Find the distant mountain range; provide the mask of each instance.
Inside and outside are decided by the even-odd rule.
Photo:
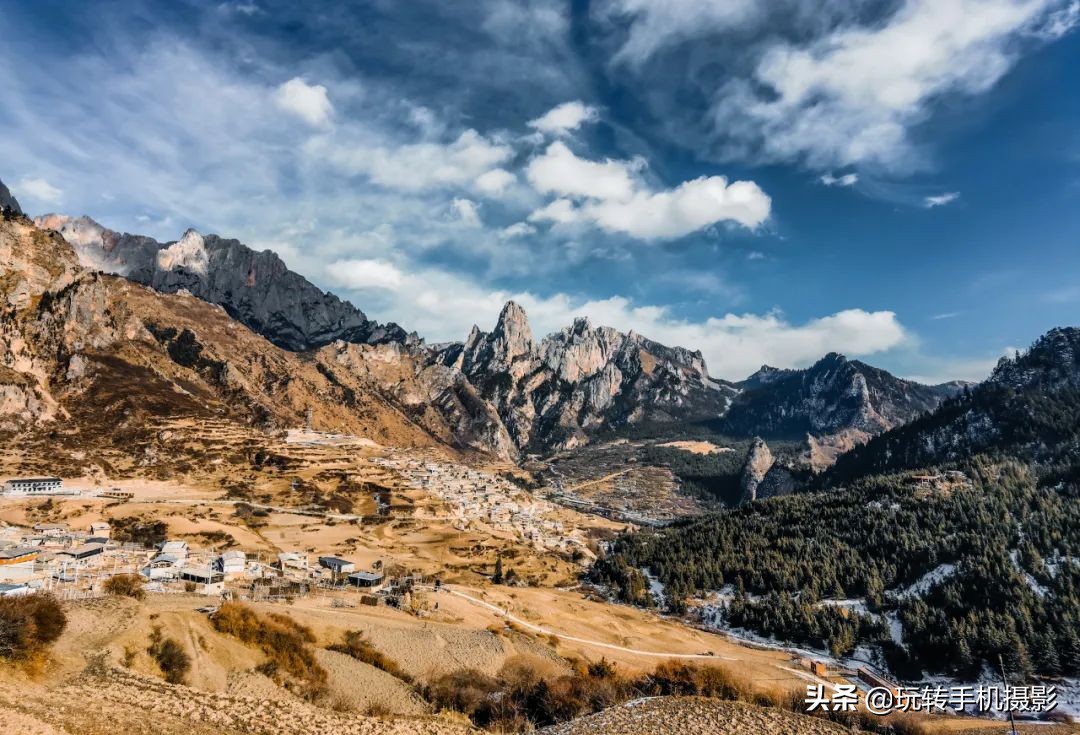
[[[332,361],[337,391],[365,387],[437,441],[510,459],[579,447],[601,431],[607,436],[638,425],[671,426],[673,431],[692,425],[733,436],[809,440],[816,467],[828,466],[837,454],[920,416],[960,390],[961,384],[926,386],[900,379],[868,365],[832,353],[804,371],[764,367],[741,384],[710,378],[701,352],[662,345],[634,332],[624,333],[580,319],[561,331],[535,340],[523,308],[508,302],[490,333],[475,327],[463,342],[430,346],[394,323],[378,324],[351,304],[323,291],[290,269],[271,251],[256,251],[235,240],[188,231],[176,241],[162,243],[148,237],[112,231],[85,217],[46,215],[19,225],[40,233],[57,232],[71,247],[79,268],[121,276],[163,294],[187,294],[222,308],[226,314],[284,351]],[[11,230],[20,210],[5,188],[0,192]],[[224,363],[241,362],[251,356],[221,354]],[[190,329],[201,342],[199,325],[192,324]],[[319,403],[316,394],[303,399]]]
[[[867,474],[924,467],[959,461],[979,453],[1017,457],[1035,465],[1044,481],[1059,479],[1079,480],[1080,464],[1080,328],[1056,328],[1039,338],[1027,352],[1001,360],[989,378],[942,403],[936,410],[883,434],[843,455],[826,477],[834,484]]]

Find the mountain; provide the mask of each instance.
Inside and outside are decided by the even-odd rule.
[[[81,475],[89,465],[106,463],[115,470],[157,463],[162,453],[157,428],[163,421],[277,430],[302,426],[310,418],[314,429],[354,435],[391,446],[475,449],[506,458],[517,453],[498,416],[459,372],[426,363],[414,349],[394,342],[375,345],[335,342],[313,351],[295,352],[278,347],[233,319],[226,310],[186,293],[165,294],[126,279],[85,268],[71,246],[55,231],[38,228],[27,218],[6,210],[0,219],[0,435],[44,464],[27,469]],[[190,462],[191,456],[175,456],[168,461]],[[73,460],[55,447],[70,448]]]
[[[417,341],[394,323],[383,325],[368,319],[358,308],[330,293],[322,291],[300,275],[288,269],[278,256],[269,250],[257,252],[234,239],[224,239],[214,235],[204,236],[189,228],[178,241],[161,243],[147,236],[113,232],[87,217],[74,218],[62,215],[46,215],[36,220],[37,226],[59,232],[73,247],[84,267],[125,277],[164,293],[186,291],[206,301],[222,306],[231,316],[280,347],[295,351],[314,349],[338,340],[371,344]]]
[[[0,211],[7,210],[15,214],[21,214],[22,211],[17,201],[6,186],[0,180]]]
[[[362,375],[378,393],[447,443],[513,460],[521,451],[550,452],[581,446],[596,433],[645,424],[665,426],[680,422],[707,422],[730,436],[809,439],[812,466],[827,467],[838,454],[928,410],[959,388],[953,385],[930,387],[898,379],[881,370],[831,353],[806,371],[765,367],[738,385],[710,378],[700,352],[662,345],[632,332],[626,334],[579,319],[561,331],[537,341],[521,306],[508,302],[491,333],[475,327],[464,342],[428,346],[393,323],[377,324],[348,302],[317,288],[269,251],[257,252],[235,240],[188,230],[179,240],[163,243],[149,237],[111,231],[87,217],[48,215],[36,219],[37,227],[59,233],[72,248],[83,268],[121,276],[165,294],[186,293],[221,307],[230,316],[279,347],[297,353],[329,350],[341,370]]]
[[[818,438],[844,435],[860,441],[907,422],[934,408],[944,399],[959,390],[955,384],[928,386],[898,378],[885,371],[831,352],[809,368],[802,370],[782,370],[765,366],[737,386],[741,392],[718,424],[721,431],[734,436],[761,436],[769,438],[801,439],[809,435]]]
[[[512,301],[505,305],[492,332],[484,332],[475,326],[466,341],[433,348],[432,361],[459,370],[498,413],[517,447],[531,451],[571,449],[588,441],[590,433],[598,429],[624,426],[648,421],[660,423],[714,418],[724,412],[736,392],[731,384],[710,378],[700,352],[661,345],[633,332],[623,333],[608,327],[593,327],[587,318],[576,319],[572,325],[537,342],[522,308]]]
[[[826,480],[834,483],[872,473],[952,463],[979,453],[1014,456],[1036,466],[1044,481],[1074,480],[1080,477],[1080,328],[1055,328],[1038,339],[1027,352],[1001,360],[989,378],[942,403],[934,412],[887,432],[840,458]]]

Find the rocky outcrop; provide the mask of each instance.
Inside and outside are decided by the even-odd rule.
[[[17,201],[3,182],[0,180],[0,213],[22,214],[22,211]]]
[[[632,332],[627,335],[609,327],[595,327],[586,319],[578,319],[570,326],[536,343],[523,308],[508,301],[491,333],[474,327],[465,342],[431,348],[431,362],[460,371],[496,411],[515,445],[523,450],[538,451],[569,449],[587,442],[594,431],[649,421],[662,422],[714,417],[724,411],[734,391],[729,384],[709,378],[701,353],[660,345]]]
[[[161,243],[149,237],[112,231],[86,217],[74,218],[62,215],[46,215],[35,220],[40,227],[57,231],[72,245],[84,267],[122,276],[165,293],[188,292],[208,302],[221,306],[234,318],[280,347],[295,351],[314,349],[338,340],[361,343],[414,342],[418,340],[393,323],[383,325],[373,321],[348,302],[322,290],[286,267],[279,257],[269,250],[257,252],[237,241],[187,230],[178,241]]]
[[[741,474],[740,482],[743,503],[750,502],[758,498],[758,489],[775,464],[775,459],[765,441],[758,436],[753,441]]]

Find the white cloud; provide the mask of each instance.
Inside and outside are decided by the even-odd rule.
[[[340,288],[356,290],[373,289],[386,289],[393,290],[399,288],[405,280],[402,272],[394,264],[378,259],[349,259],[336,261],[329,264],[326,269],[327,279]]]
[[[632,21],[626,41],[614,57],[616,61],[643,63],[661,47],[675,42],[745,25],[760,17],[766,9],[766,3],[759,0],[724,0],[720,2],[709,2],[701,0],[668,0],[662,3],[651,0],[612,0],[608,11],[611,15]]]
[[[525,308],[536,336],[552,333],[570,324],[575,317],[588,316],[595,324],[635,331],[661,343],[702,350],[712,375],[730,379],[744,378],[763,364],[785,367],[807,366],[831,350],[862,358],[909,344],[911,337],[893,312],[850,309],[800,324],[793,324],[777,312],[765,314],[732,314],[695,321],[677,318],[664,306],[636,305],[623,295],[602,299],[581,299],[559,292],[545,297],[529,292],[487,289],[470,280],[439,270],[412,269],[402,273],[375,314],[378,318],[397,320],[434,342],[464,339],[473,323],[490,330],[504,302],[512,298]],[[360,274],[370,270],[365,264]]]
[[[578,157],[560,140],[549,145],[543,154],[533,158],[526,167],[526,178],[540,193],[555,193],[561,195],[587,197],[599,199],[630,199],[635,189],[634,173],[641,168],[641,162],[627,162],[608,159],[602,162],[592,161]]]
[[[928,318],[935,321],[947,320],[952,319],[960,315],[960,312],[945,312],[932,315]]]
[[[447,186],[464,186],[477,180],[509,159],[513,153],[511,148],[469,129],[449,143],[427,142],[407,144],[393,147],[373,145],[368,139],[341,140],[324,137],[308,142],[309,152],[348,172],[366,174],[376,183],[388,188],[410,191],[418,191]]]
[[[947,192],[939,195],[927,196],[923,199],[923,203],[926,208],[932,208],[947,205],[957,200],[960,196],[959,192]]]
[[[469,227],[480,227],[482,224],[479,212],[479,207],[476,202],[465,198],[454,198],[451,203],[451,209],[454,219]]]
[[[47,204],[59,204],[63,199],[63,191],[42,178],[25,178],[14,184],[13,188],[17,198],[25,198]]]
[[[759,226],[769,215],[772,201],[754,182],[740,181],[729,184],[725,176],[700,177],[686,182],[673,189],[656,193],[638,192],[628,200],[614,200],[585,203],[580,210],[585,216],[606,231],[623,233],[640,239],[667,239],[681,237],[721,221],[732,221],[749,228]]]
[[[846,166],[865,163],[893,170],[908,170],[920,164],[918,152],[909,138],[909,129],[927,118],[934,103],[940,99],[986,92],[1014,65],[1025,41],[1047,27],[1048,17],[1065,4],[1063,0],[904,0],[890,17],[863,27],[849,22],[800,43],[780,40],[765,43],[750,78],[730,81],[719,88],[714,109],[714,124],[730,155],[756,155],[767,160],[800,160],[814,167]],[[1059,25],[1075,23],[1077,19],[1054,14]]]
[[[649,191],[635,175],[644,166],[641,161],[608,160],[597,162],[578,157],[563,142],[557,141],[527,164],[526,175],[530,183],[541,193],[555,193],[563,196],[535,211],[528,217],[532,222],[549,221],[558,224],[591,223],[606,231],[624,234],[641,239],[667,239],[680,237],[721,221],[733,221],[747,227],[756,227],[769,216],[772,201],[754,182],[740,181],[729,184],[723,176],[702,177],[683,183],[673,189],[656,192]],[[584,199],[577,205],[569,197]]]
[[[758,251],[752,251],[746,254],[747,260],[762,260],[766,259],[766,255],[762,252]]]
[[[536,233],[536,228],[525,222],[518,222],[503,228],[500,232],[500,237],[506,239],[529,236]]]
[[[483,173],[476,178],[475,184],[477,189],[482,193],[489,196],[499,196],[516,181],[516,177],[513,173],[502,168],[496,168]]]
[[[542,116],[528,122],[528,126],[548,135],[561,135],[580,128],[583,124],[598,121],[599,113],[597,109],[580,101],[573,101],[561,104],[550,110]]]
[[[558,224],[569,224],[581,221],[581,217],[573,202],[567,199],[557,199],[533,212],[528,217],[529,222],[552,222]]]
[[[826,172],[819,178],[819,182],[826,186],[850,187],[855,185],[858,181],[858,175],[855,173],[844,174],[838,177]]]
[[[275,92],[275,104],[281,109],[300,118],[312,126],[321,127],[329,123],[333,115],[334,110],[327,93],[327,88],[322,85],[310,85],[298,76],[280,85]]]

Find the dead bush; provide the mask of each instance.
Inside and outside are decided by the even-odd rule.
[[[268,659],[259,670],[307,699],[314,699],[326,692],[327,673],[317,661],[311,645],[315,639],[310,629],[298,623],[287,616],[275,613],[264,617],[245,605],[237,602],[225,602],[210,620],[217,631],[236,637],[245,643],[259,647]]]
[[[116,596],[124,596],[142,600],[145,596],[145,592],[142,579],[138,575],[132,574],[120,574],[109,578],[105,582],[103,586],[104,591],[108,594]]]
[[[32,594],[25,596],[0,598],[0,657],[12,660],[28,660],[43,650],[58,639],[66,626],[66,616],[57,599],[49,594]]]
[[[146,651],[157,663],[168,683],[177,684],[184,683],[191,666],[191,660],[181,644],[174,639],[164,637],[159,626],[155,626],[150,635],[150,644]]]

